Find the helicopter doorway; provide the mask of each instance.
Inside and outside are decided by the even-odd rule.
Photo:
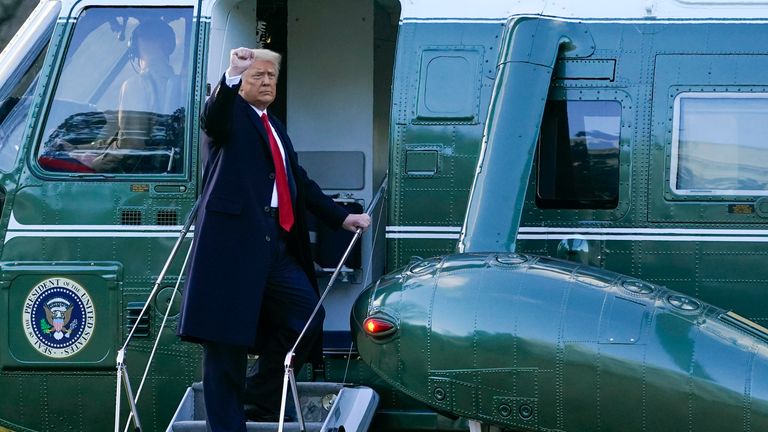
[[[216,86],[228,66],[230,49],[243,46],[270,49],[283,55],[276,100],[268,109],[285,123],[301,164],[324,191],[353,212],[359,212],[368,207],[385,176],[388,160],[392,74],[401,4],[394,0],[331,0],[320,2],[308,0],[223,0],[215,5],[211,15],[207,83],[209,90]],[[343,270],[342,276],[326,300],[325,348],[350,349],[349,312],[353,301],[364,287],[384,272],[384,207],[371,210],[375,225],[363,237],[358,251],[354,251]],[[322,226],[309,227],[320,287],[324,286],[332,270],[351,238],[351,233],[326,231]]]

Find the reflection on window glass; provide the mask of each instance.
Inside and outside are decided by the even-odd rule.
[[[117,8],[95,7],[87,9],[80,15],[67,51],[64,65],[47,118],[37,160],[44,170],[57,172],[151,174],[171,174],[183,172],[185,104],[187,97],[189,42],[192,8]]]
[[[740,195],[768,193],[768,111],[768,95],[687,94],[679,96],[676,106],[676,132],[673,142],[672,176],[674,189],[680,193],[701,194],[729,194]]]
[[[47,49],[47,44],[41,48],[36,57],[25,73],[20,77],[6,97],[0,103],[0,171],[7,172],[11,171],[14,167],[23,137],[28,113],[31,106],[32,96],[36,87],[38,75],[42,66],[44,55]]]
[[[617,101],[556,101],[552,100],[547,102],[541,128],[538,157],[537,191],[536,202],[540,208],[565,208],[604,209],[615,208],[618,202],[620,130],[621,124],[621,104]]]

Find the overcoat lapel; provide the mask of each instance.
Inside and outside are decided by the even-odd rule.
[[[267,151],[271,154],[271,150],[269,147],[269,143],[265,128],[261,120],[254,109],[241,97],[239,95],[237,99],[240,109],[246,110],[248,117],[251,121],[253,125],[259,133],[261,137],[261,141]]]

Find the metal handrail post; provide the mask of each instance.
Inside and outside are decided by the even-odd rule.
[[[357,228],[354,235],[340,261],[336,267],[324,291],[320,297],[313,311],[293,346],[286,355],[284,362],[285,372],[283,382],[280,414],[279,419],[278,432],[283,432],[284,424],[284,419],[287,396],[287,387],[290,382],[292,388],[296,412],[301,432],[306,431],[297,393],[295,377],[292,364],[295,352],[301,340],[304,336],[313,320],[319,311],[325,298],[330,291],[350,253],[356,243],[362,235],[362,228]],[[386,189],[388,175],[385,176],[377,192],[365,213],[368,214],[373,210]]]

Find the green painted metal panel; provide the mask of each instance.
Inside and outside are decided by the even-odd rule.
[[[468,198],[488,109],[488,105],[498,62],[499,48],[505,25],[501,23],[416,23],[406,22],[400,25],[393,82],[393,95],[390,156],[390,171],[388,192],[390,197],[387,220],[388,226],[460,227],[465,216]],[[432,236],[416,238],[387,236],[387,268],[396,268],[407,263],[412,256],[428,257],[454,251],[458,237],[456,231],[436,237]],[[432,150],[438,151],[438,171],[432,176],[408,174],[408,151]],[[426,93],[432,93],[436,104],[447,107],[451,112],[430,112],[425,100]],[[474,71],[471,76],[446,76],[441,74],[455,69]],[[439,67],[428,74],[426,64],[437,58]],[[429,85],[433,78],[434,72],[434,83],[446,83],[436,87]]]
[[[119,315],[118,307],[119,301],[118,288],[122,278],[122,266],[118,263],[78,263],[44,262],[34,263],[6,262],[0,264],[0,270],[6,321],[2,327],[7,343],[0,347],[0,369],[37,369],[41,367],[82,370],[114,368],[116,352],[120,334],[119,321],[110,318]],[[54,331],[51,315],[57,308],[66,309],[67,316],[61,331]]]
[[[647,316],[647,309],[645,305],[631,300],[619,297],[614,297],[607,301],[603,310],[603,315],[605,318],[601,324],[599,343],[604,344],[637,344],[640,340]]]
[[[573,79],[580,80],[604,80],[613,81],[615,76],[616,59],[598,59],[590,60],[568,59],[566,60],[559,60],[556,62],[553,74],[553,78],[557,80]]]
[[[406,173],[410,175],[419,176],[431,176],[437,173],[438,169],[438,152],[435,150],[408,150],[406,153]]]
[[[765,253],[762,241],[747,239],[742,230],[764,230],[765,221],[759,210],[760,196],[679,195],[670,189],[674,100],[679,94],[724,92],[736,96],[766,92],[765,69],[767,52],[762,44],[764,25],[738,25],[738,32],[729,24],[658,25],[649,23],[638,32],[620,24],[592,23],[587,26],[600,52],[594,59],[616,58],[615,80],[557,79],[551,85],[548,98],[581,100],[619,95],[622,102],[619,202],[617,210],[538,208],[535,201],[535,175],[530,178],[522,215],[523,237],[518,246],[520,250],[567,258],[603,267],[656,282],[738,312],[758,322],[766,323],[764,295],[765,266],[758,264]],[[543,228],[562,231],[544,234]],[[585,245],[582,249],[575,246],[577,241]],[[581,62],[567,57],[561,60]],[[541,168],[534,164],[534,172]]]
[[[744,203],[742,209],[750,207],[757,197],[720,193],[701,195],[678,195],[671,190],[670,167],[671,163],[674,108],[674,99],[682,93],[705,94],[727,93],[735,96],[766,91],[768,80],[759,72],[768,66],[768,54],[737,55],[695,54],[658,54],[655,67],[654,93],[666,96],[655,99],[652,106],[656,126],[653,131],[655,150],[652,154],[651,170],[660,174],[651,176],[649,184],[651,199],[649,209],[649,220],[661,222],[702,223],[763,223],[764,219],[754,211],[740,211],[732,206],[733,203]]]
[[[424,49],[421,54],[421,69],[419,77],[419,93],[416,116],[416,121],[433,121],[450,120],[477,123],[478,119],[480,90],[481,82],[475,78],[481,73],[483,47],[469,47],[461,45],[452,48],[444,47]]]

